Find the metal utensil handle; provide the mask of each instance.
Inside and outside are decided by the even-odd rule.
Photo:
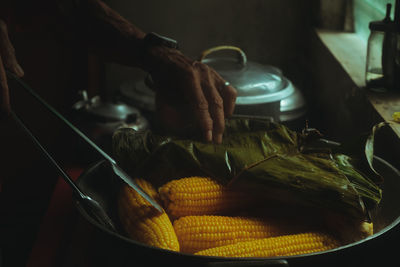
[[[222,45],[223,46],[218,46],[210,48],[202,52],[198,60],[198,61],[203,62],[203,61],[206,57],[212,53],[223,50],[232,50],[238,52],[239,56],[239,63],[243,65],[243,67],[246,66],[247,62],[247,57],[243,50],[238,47],[234,46]]]
[[[52,107],[48,104],[33,90],[29,86],[16,76],[10,72],[7,71],[7,75],[11,77],[16,81],[28,92],[35,98],[52,113],[59,119],[68,126],[98,152],[107,160],[109,161],[112,166],[114,173],[118,176],[130,186],[151,204],[157,211],[162,212],[163,211],[162,207],[148,194],[128,175],[118,166],[116,161],[112,158],[92,141],[88,137],[72,124]]]
[[[38,139],[34,135],[22,121],[12,110],[11,115],[15,121],[29,137],[33,142],[39,149],[43,154],[52,164],[57,170],[61,175],[65,181],[71,188],[76,197],[80,198],[79,199],[78,203],[82,202],[84,209],[94,217],[97,221],[110,230],[115,232],[116,230],[115,226],[110,218],[98,202],[91,198],[80,190],[79,188],[70,177],[55,160],[42,145]]]
[[[52,113],[66,124],[82,138],[100,153],[103,157],[109,161],[114,164],[116,164],[116,161],[107,154],[99,147],[84,134],[60,114],[51,106],[48,104],[34,91],[25,83],[11,72],[7,71],[7,75],[11,76],[14,80],[21,84],[24,89],[26,90]]]
[[[16,114],[12,111],[11,110],[11,115],[12,117],[17,123],[20,127],[29,137],[33,142],[39,149],[43,154],[53,165],[58,171],[61,175],[67,184],[69,184],[72,189],[80,198],[84,198],[85,194],[81,191],[70,177],[61,167],[48,152],[42,145],[40,142]]]

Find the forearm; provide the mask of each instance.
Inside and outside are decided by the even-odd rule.
[[[66,17],[73,17],[73,30],[79,31],[81,35],[79,41],[86,42],[89,48],[107,59],[114,62],[143,68],[143,55],[142,43],[145,33],[109,7],[100,0],[75,0],[74,6],[71,7],[70,1],[59,0],[61,8]]]
[[[145,41],[145,33],[125,19],[99,0],[58,0],[67,3],[74,2],[78,7],[76,11],[78,18],[74,25],[83,33],[82,39],[87,41],[88,45],[96,51],[112,61],[126,65],[139,67],[151,74],[158,96],[165,99],[169,104],[173,104],[182,116],[184,124],[188,125],[193,124],[202,130],[205,140],[221,143],[225,123],[224,118],[232,114],[235,105],[236,93],[235,89],[227,84],[219,74],[204,64],[187,57],[178,50],[161,45],[153,45]],[[84,29],[77,27],[79,25],[87,25]],[[165,113],[160,108],[159,113]],[[169,120],[168,116],[163,116]],[[170,126],[166,124],[166,129]]]
[[[140,29],[124,18],[105,4],[100,0],[58,0],[61,10],[64,9],[64,17],[68,20],[72,21],[73,28],[79,32],[81,36],[78,41],[86,42],[89,48],[110,61],[130,66],[138,67],[150,73],[157,72],[161,68],[168,68],[168,64],[172,61],[182,66],[182,68],[191,68],[193,60],[184,56],[180,51],[162,46],[145,46],[143,40],[146,34]]]

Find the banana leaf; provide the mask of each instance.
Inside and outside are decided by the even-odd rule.
[[[378,204],[382,196],[382,191],[375,182],[357,169],[354,163],[358,161],[343,153],[335,153],[327,146],[314,147],[313,143],[319,136],[304,131],[300,133],[292,131],[283,125],[255,119],[233,119],[227,120],[222,144],[217,145],[189,139],[158,135],[149,131],[140,133],[134,131],[130,129],[118,129],[113,136],[113,149],[115,157],[121,166],[132,175],[146,177],[159,185],[169,180],[194,175],[205,175],[210,176],[229,186],[239,186],[266,195],[271,199],[298,205],[320,208],[325,208],[342,212],[358,218],[365,218],[368,211]]]

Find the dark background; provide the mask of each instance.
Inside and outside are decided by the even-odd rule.
[[[178,40],[182,51],[195,59],[203,50],[213,46],[225,44],[238,46],[246,52],[249,60],[276,66],[306,94],[309,76],[307,72],[307,52],[309,45],[309,35],[315,25],[344,29],[343,6],[336,3],[322,9],[318,1],[298,0],[254,0],[250,1],[236,0],[167,1],[157,0],[138,1],[108,0],[107,3],[145,32],[153,31]],[[104,62],[101,58],[89,53],[79,40],[79,35],[69,31],[60,15],[56,13],[53,1],[11,1],[0,6],[0,16],[8,22],[10,38],[16,50],[16,56],[25,73],[24,80],[48,102],[63,114],[68,115],[74,102],[78,100],[78,91],[86,89],[92,97],[98,93],[111,95],[124,83],[144,74],[140,71],[132,68]],[[3,182],[0,193],[0,208],[1,252],[4,262],[12,266],[23,266],[35,240],[39,226],[58,176],[56,172],[10,119],[2,119],[0,126],[0,172]],[[74,143],[73,133],[60,123],[17,86],[11,87],[12,105],[15,110],[59,162],[68,165],[75,164],[78,151]],[[326,21],[320,20],[324,10],[330,10],[331,19]]]

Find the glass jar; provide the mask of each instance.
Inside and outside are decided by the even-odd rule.
[[[372,31],[368,39],[367,59],[366,78],[366,83],[368,88],[375,90],[384,91],[383,73],[382,60],[383,43],[385,32],[379,31]]]

